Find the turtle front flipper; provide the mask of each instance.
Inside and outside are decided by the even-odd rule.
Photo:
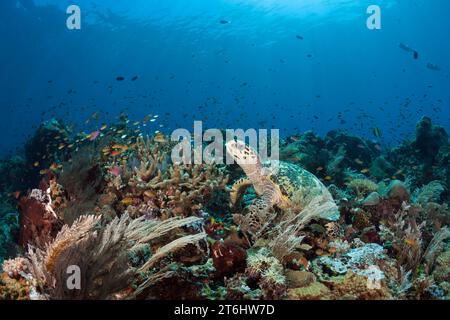
[[[235,208],[241,201],[244,194],[248,187],[249,187],[253,184],[252,183],[249,179],[243,178],[238,180],[238,181],[234,183],[230,192],[230,206],[231,208]]]
[[[243,218],[243,222],[241,226],[243,230],[251,234],[255,240],[259,238],[276,217],[276,213],[274,211],[274,200],[273,193],[267,192],[260,198],[255,200],[248,208],[248,212]]]

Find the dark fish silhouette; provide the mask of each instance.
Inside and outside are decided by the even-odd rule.
[[[428,69],[435,71],[439,71],[441,70],[439,66],[435,64],[432,63],[428,63],[427,66]]]

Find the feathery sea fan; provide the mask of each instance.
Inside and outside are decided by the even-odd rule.
[[[53,242],[47,245],[45,250],[30,247],[28,253],[31,274],[41,294],[40,298],[55,299],[113,299],[124,293],[137,278],[139,273],[153,266],[165,256],[193,243],[201,242],[206,236],[204,232],[176,239],[156,251],[150,259],[139,269],[131,266],[129,261],[130,255],[142,246],[155,240],[159,240],[175,229],[198,223],[202,220],[194,217],[184,219],[174,218],[165,221],[147,220],[143,217],[133,220],[124,214],[121,218],[116,218],[105,227],[101,226],[99,217],[91,216],[83,216],[77,219],[71,227],[65,225]],[[70,290],[66,284],[68,277],[67,271],[70,266],[77,266],[81,272],[81,288],[77,290]],[[156,281],[156,277],[151,277],[142,284],[147,287]]]

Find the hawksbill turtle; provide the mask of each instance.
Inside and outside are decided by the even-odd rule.
[[[230,194],[230,201],[232,206],[236,206],[240,201],[247,188],[253,186],[258,197],[249,207],[246,217],[248,231],[253,234],[260,233],[263,225],[268,226],[274,215],[270,213],[274,207],[284,211],[289,210],[299,214],[309,206],[323,206],[325,210],[317,213],[316,218],[334,221],[339,220],[339,212],[331,194],[326,187],[316,176],[299,166],[291,163],[275,160],[271,160],[262,162],[256,151],[241,141],[230,140],[226,145],[226,150],[245,173],[246,177],[239,180],[233,185]]]

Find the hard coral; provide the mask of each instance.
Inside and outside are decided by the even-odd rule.
[[[28,262],[25,258],[19,257],[18,258],[7,260],[3,262],[2,268],[5,273],[11,278],[16,279],[18,279],[28,272]]]
[[[263,293],[263,298],[272,300],[280,298],[284,296],[287,288],[286,279],[283,273],[283,266],[275,257],[271,256],[270,251],[264,248],[249,254],[247,260],[247,266],[246,273],[251,281],[255,281],[261,289]]]
[[[213,165],[178,165],[170,164],[168,151],[159,144],[155,144],[148,136],[146,140],[142,138],[138,139],[137,148],[131,156],[129,161],[122,164],[120,175],[108,177],[108,189],[119,197],[119,209],[126,210],[132,216],[140,216],[145,215],[165,219],[175,216],[185,216],[198,215],[205,204],[213,197],[213,193],[219,190],[225,190],[228,178],[222,170]]]
[[[375,192],[378,190],[378,185],[374,182],[368,179],[363,179],[359,178],[361,179],[353,179],[347,183],[348,188],[360,199],[362,199],[369,195],[370,193]]]
[[[319,282],[314,282],[307,286],[298,288],[288,289],[286,299],[291,300],[326,300],[330,293],[330,289],[329,289],[323,284]]]
[[[30,291],[31,289],[29,284],[26,280],[22,278],[16,279],[10,277],[5,273],[0,274],[0,300],[30,300]]]
[[[326,299],[337,300],[382,300],[391,299],[392,297],[384,282],[380,282],[375,288],[371,286],[367,277],[350,272],[344,278],[335,278],[325,283],[330,290],[329,294],[325,296]]]

